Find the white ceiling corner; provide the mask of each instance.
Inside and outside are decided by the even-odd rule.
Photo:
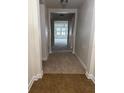
[[[62,7],[60,3],[60,0],[45,0],[46,6],[49,8],[61,8]],[[66,8],[79,8],[82,4],[84,0],[68,0],[68,4]]]

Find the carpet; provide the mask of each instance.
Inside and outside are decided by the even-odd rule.
[[[53,53],[49,55],[48,60],[43,62],[43,72],[46,74],[84,74],[85,72],[85,70],[80,62],[74,54],[68,52],[64,52],[62,53]]]

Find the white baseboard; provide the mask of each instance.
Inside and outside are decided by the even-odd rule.
[[[77,54],[75,53],[76,56],[84,68],[86,72],[85,74],[87,78],[92,80],[95,85],[95,78],[91,73],[90,75],[87,71],[87,67]]]
[[[41,58],[43,59],[41,60],[46,61],[48,59],[48,55],[47,55]]]
[[[47,57],[43,57],[42,60],[45,61],[48,59]]]
[[[35,80],[36,82],[37,80],[42,78],[43,76],[43,72],[40,73],[42,74],[38,74],[32,77],[31,81],[29,83],[28,88],[28,92],[30,90]]]
[[[79,61],[82,65],[84,68],[86,72],[87,70],[87,66],[85,64],[76,53],[75,54]]]
[[[91,73],[90,75],[87,71],[85,74],[87,78],[92,80],[95,85],[95,78]]]
[[[50,50],[49,53],[50,54],[53,52]]]
[[[31,86],[32,86],[34,81],[35,81],[35,77],[34,75],[29,83],[28,88],[28,92],[30,90]]]
[[[75,51],[73,49],[72,53],[75,54]]]

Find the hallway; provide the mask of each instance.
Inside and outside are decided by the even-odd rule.
[[[33,44],[34,48],[31,47],[30,51],[31,49],[32,54],[34,53],[32,50],[36,49],[36,53],[40,53],[38,54],[34,54],[34,56],[38,57],[40,58],[36,58],[36,62],[34,59],[33,63],[29,64],[30,68],[29,68],[30,73],[29,74],[29,93],[95,93],[95,67],[94,52],[91,51],[93,51],[95,47],[93,47],[94,33],[93,25],[94,23],[93,9],[94,5],[94,1],[90,0],[78,0],[69,0],[71,1],[65,0],[40,0],[39,7],[40,12],[39,19],[39,25],[40,27],[38,35],[40,36]],[[37,41],[37,43],[40,45],[34,46]],[[33,70],[31,69],[34,65],[35,66]],[[63,4],[67,3],[67,6],[63,5]],[[32,73],[35,72],[34,70],[37,70],[36,73]],[[30,36],[32,39],[32,34]],[[38,51],[37,49],[38,47],[39,49]],[[32,59],[32,57],[29,58]]]
[[[56,52],[58,53],[54,53],[50,54],[47,61],[43,61],[43,75],[42,79],[38,79],[40,80],[34,82],[29,92],[30,93],[95,93],[95,86],[93,82],[85,76],[85,70],[75,55],[70,52]]]
[[[81,64],[75,55],[74,55],[70,52],[60,52],[56,53],[53,53],[49,55],[48,60],[43,62],[43,72],[46,74],[84,74],[85,72],[85,71]]]

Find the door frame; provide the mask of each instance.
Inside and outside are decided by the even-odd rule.
[[[48,28],[49,32],[49,36],[48,34],[49,38],[49,53],[52,53],[51,42],[51,13],[61,13],[65,14],[70,13],[74,13],[75,15],[75,20],[73,32],[73,40],[72,41],[73,45],[72,49],[72,53],[75,54],[75,42],[76,36],[77,22],[77,9],[48,9],[48,19],[49,27],[48,25],[49,29]]]

